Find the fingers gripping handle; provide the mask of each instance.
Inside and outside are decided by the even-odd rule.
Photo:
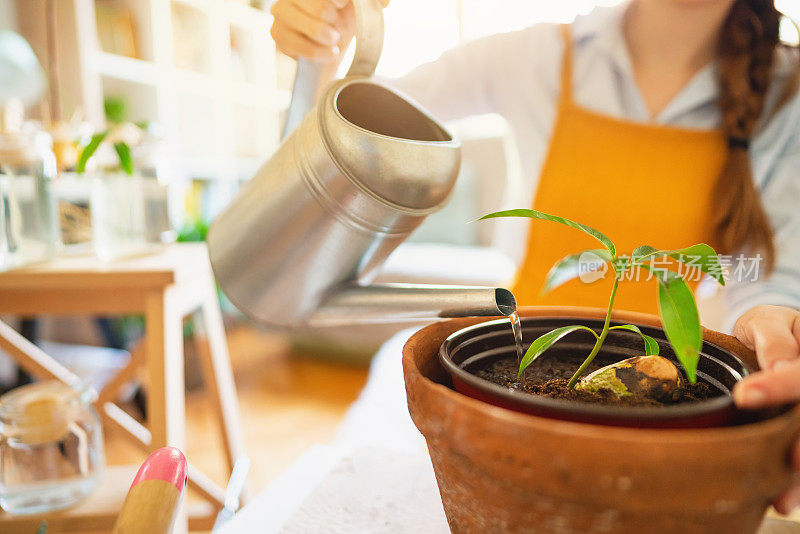
[[[346,77],[360,76],[368,77],[373,74],[381,54],[384,38],[384,26],[382,6],[379,0],[352,0],[354,7],[356,22],[356,38],[354,58]],[[283,130],[282,138],[287,137],[313,107],[322,75],[323,65],[305,58],[299,58],[296,75],[293,87],[291,100]]]

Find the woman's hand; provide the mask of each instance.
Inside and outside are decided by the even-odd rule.
[[[355,32],[355,17],[351,0],[277,0],[270,9],[274,19],[270,32],[279,51],[294,58],[302,57],[326,63],[340,60],[340,52],[345,50]],[[384,7],[389,4],[389,0],[379,0]]]
[[[761,370],[746,378],[735,386],[733,396],[737,405],[743,408],[758,408],[792,402],[800,401],[800,311],[786,307],[765,305],[752,308],[738,319],[734,328],[734,335],[745,345],[756,352]],[[794,508],[800,507],[800,484],[789,490],[773,504],[780,513],[787,513]],[[795,444],[792,456],[792,460],[796,469],[800,470],[800,439]]]

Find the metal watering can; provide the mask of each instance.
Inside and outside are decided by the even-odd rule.
[[[392,284],[368,285],[385,259],[428,215],[440,209],[448,200],[460,167],[460,143],[432,116],[392,88],[372,79],[383,44],[383,15],[377,0],[354,0],[357,31],[355,57],[346,77],[330,84],[309,112],[321,67],[301,59],[286,126],[294,130],[210,226],[207,240],[212,268],[223,291],[238,308],[256,320],[280,326],[312,325],[316,326],[448,317],[510,315],[517,307],[512,293],[502,288]]]

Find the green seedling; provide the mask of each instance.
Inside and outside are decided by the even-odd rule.
[[[658,355],[659,346],[656,340],[645,334],[634,324],[610,326],[612,310],[620,281],[627,272],[635,268],[647,269],[657,281],[658,308],[665,334],[685,372],[690,383],[696,383],[696,373],[702,342],[702,334],[698,311],[693,294],[682,275],[665,267],[655,267],[655,260],[669,258],[698,269],[715,279],[721,285],[725,284],[719,257],[713,248],[706,244],[698,244],[675,250],[660,250],[646,244],[635,248],[630,255],[618,255],[615,245],[606,235],[591,227],[557,216],[530,209],[515,209],[492,213],[480,218],[521,217],[545,220],[568,226],[584,232],[600,242],[604,248],[588,250],[566,256],[555,264],[546,277],[543,291],[549,291],[581,275],[581,254],[592,253],[599,263],[609,264],[613,270],[614,277],[603,328],[599,333],[584,325],[573,325],[557,328],[544,334],[533,341],[520,362],[518,376],[551,346],[564,337],[576,331],[588,331],[597,339],[591,351],[569,381],[567,386],[574,388],[599,351],[611,330],[626,330],[635,332],[643,338],[645,356]]]
[[[93,135],[87,145],[82,148],[75,171],[79,174],[83,174],[89,159],[93,156],[101,144],[109,135],[110,131],[105,131]],[[124,141],[115,141],[113,146],[119,158],[120,166],[125,173],[129,175],[133,175],[134,170],[132,158],[129,144]]]
[[[103,142],[110,143],[118,156],[120,167],[127,175],[134,175],[134,166],[131,151],[131,146],[136,145],[141,139],[142,133],[148,129],[148,122],[131,123],[127,121],[127,105],[124,99],[117,97],[109,97],[103,102],[107,121],[111,127],[107,130],[94,134],[89,141],[82,149],[76,165],[76,171],[79,175],[84,173],[88,162]]]

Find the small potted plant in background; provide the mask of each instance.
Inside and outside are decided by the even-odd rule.
[[[93,163],[90,203],[94,249],[97,256],[105,261],[146,252],[161,239],[161,233],[169,231],[169,223],[166,211],[166,189],[155,180],[154,172],[144,175],[141,168],[135,165],[134,151],[146,138],[150,127],[149,123],[133,123],[128,121],[125,101],[120,98],[108,98],[105,102],[105,111],[109,129],[93,135],[81,151],[76,168],[77,174],[84,174],[91,163]],[[150,201],[153,196],[157,197],[155,215]]]
[[[677,250],[662,250],[643,244],[627,256],[619,255],[613,242],[599,231],[567,219],[532,210],[510,210],[485,216],[541,219],[573,227],[598,239],[603,248],[571,254],[555,264],[546,279],[545,290],[582,276],[582,267],[608,265],[614,277],[607,309],[540,307],[520,310],[523,338],[531,345],[519,352],[507,320],[454,319],[432,325],[415,334],[404,347],[403,362],[409,410],[415,423],[426,439],[449,524],[453,532],[488,532],[755,533],[768,504],[792,483],[792,470],[786,459],[793,441],[800,430],[800,411],[786,407],[756,414],[736,411],[729,393],[738,380],[758,367],[754,354],[730,336],[702,329],[692,292],[676,267],[688,265],[725,284],[718,255],[704,243]],[[656,279],[659,316],[612,311],[620,280],[641,270]],[[664,267],[654,261],[669,258]]]

